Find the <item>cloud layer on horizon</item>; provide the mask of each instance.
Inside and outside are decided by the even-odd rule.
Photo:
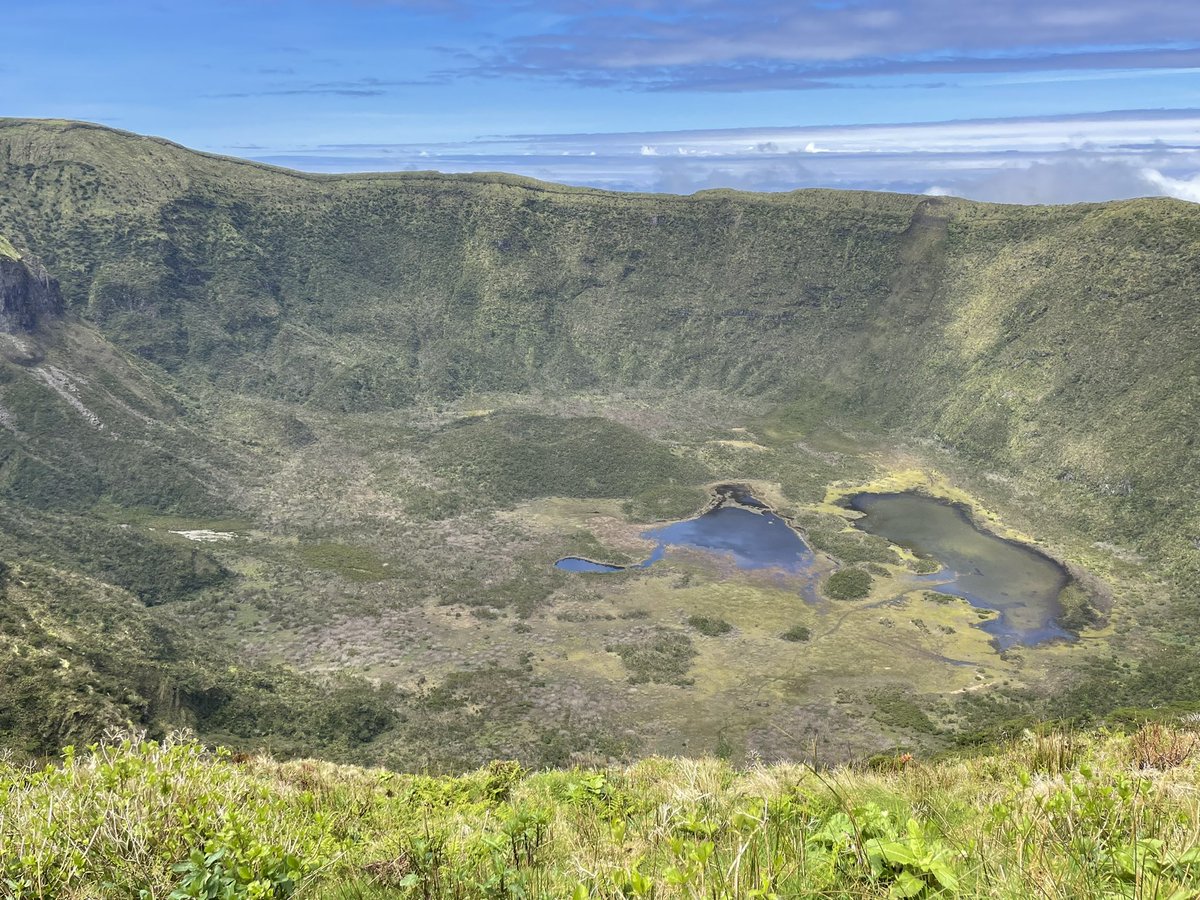
[[[1132,110],[1088,115],[967,120],[933,123],[647,132],[492,136],[455,144],[330,144],[255,154],[257,160],[306,170],[330,172],[375,170],[504,171],[557,182],[610,189],[684,193],[713,188],[777,191],[808,187],[884,190],[953,195],[1005,203],[1068,203],[1164,194],[1200,203],[1200,109],[1196,110]]]
[[[810,186],[937,192],[1020,202],[1091,200],[1162,193],[1196,200],[1200,138],[1200,4],[1191,0],[993,0],[987,4],[947,0],[542,0],[498,4],[477,0],[221,0],[210,3],[41,0],[6,10],[7,55],[0,64],[0,82],[11,116],[83,119],[173,138],[193,146],[319,171],[379,169],[502,170],[568,183],[629,190],[689,191],[717,186],[777,191]]]

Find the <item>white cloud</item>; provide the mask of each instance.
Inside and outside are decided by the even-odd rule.
[[[1048,204],[1102,201],[1156,195],[1163,195],[1200,203],[1200,174],[1177,178],[1166,175],[1154,168],[1139,166],[1127,160],[1094,158],[1080,154],[1051,162],[1037,162],[1027,165],[1008,166],[980,176],[935,184],[924,192],[931,195],[953,195],[992,202],[1024,204]]]
[[[1008,165],[980,175],[970,175],[938,185],[948,194],[1001,203],[1032,204],[1048,204],[1097,201],[1133,197],[1153,193],[1136,167],[1122,161],[1095,159],[1077,153],[1069,158],[1019,165]]]
[[[1160,189],[1165,195],[1192,202],[1200,203],[1200,173],[1184,178],[1174,178],[1167,176],[1152,168],[1145,168],[1141,173],[1144,179],[1149,183]]]

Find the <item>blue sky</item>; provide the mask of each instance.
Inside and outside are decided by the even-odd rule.
[[[41,0],[5,9],[0,81],[3,115],[83,119],[170,138],[192,147],[316,171],[431,169],[446,171],[503,170],[559,181],[620,189],[687,191],[713,187],[777,190],[814,186],[948,193],[1007,202],[1066,202],[1164,193],[1200,202],[1200,4],[1192,0],[990,0],[760,0],[487,2],[450,0]]]

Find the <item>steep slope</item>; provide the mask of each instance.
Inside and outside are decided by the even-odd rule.
[[[0,233],[0,332],[33,331],[44,316],[52,316],[62,312],[62,299],[56,282],[51,279],[43,266],[34,258],[21,255],[4,236]]]
[[[1131,535],[1160,517],[1182,526],[1200,478],[1195,448],[1200,352],[1195,296],[1200,285],[1200,215],[1188,203],[1156,200],[1061,208],[998,207],[953,200],[811,191],[765,196],[714,192],[685,197],[604,194],[499,176],[309,176],[193,153],[168,143],[84,125],[6,120],[0,128],[0,227],[41,253],[63,284],[70,306],[128,350],[186,378],[234,390],[348,410],[384,408],[428,395],[450,397],[470,391],[645,384],[710,387],[782,400],[817,389],[874,420],[925,433],[991,465],[1070,483],[1073,497],[1096,509],[1097,524]]]
[[[38,755],[53,754],[66,743],[88,743],[107,731],[136,729],[162,735],[167,729],[190,727],[209,735],[221,734],[226,742],[254,744],[266,733],[283,749],[321,749],[350,756],[394,723],[391,697],[354,678],[323,684],[277,668],[237,668],[227,651],[191,632],[172,617],[152,614],[132,594],[92,579],[28,561],[15,567],[0,564],[0,649],[5,659],[0,689],[0,740],[11,753]]]

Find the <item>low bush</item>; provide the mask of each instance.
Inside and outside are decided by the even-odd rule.
[[[1100,621],[1100,615],[1092,604],[1089,594],[1082,586],[1075,582],[1071,582],[1060,592],[1058,599],[1061,611],[1057,619],[1059,625],[1067,630],[1077,632],[1095,626]]]
[[[723,619],[698,615],[692,615],[686,620],[689,626],[705,636],[715,637],[730,633],[733,629],[732,625]]]
[[[839,600],[855,600],[864,598],[870,594],[873,582],[872,576],[866,570],[855,568],[848,568],[836,572],[827,579],[824,586],[824,591],[828,597]]]
[[[651,628],[635,628],[607,647],[608,651],[618,654],[629,673],[629,681],[635,684],[653,682],[687,685],[693,683],[687,674],[697,653],[690,637],[681,631],[659,626]]]
[[[1163,770],[1182,765],[1195,755],[1200,748],[1200,735],[1193,731],[1180,729],[1169,725],[1155,722],[1146,724],[1132,736],[1130,743],[1131,760],[1138,769],[1154,769]]]

